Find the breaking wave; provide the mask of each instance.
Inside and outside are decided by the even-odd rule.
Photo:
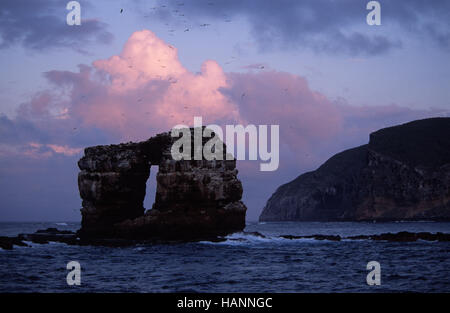
[[[216,242],[208,241],[201,241],[200,243],[208,244],[221,245],[237,245],[235,246],[244,245],[275,243],[303,242],[316,242],[320,241],[313,238],[303,238],[289,239],[278,236],[269,236],[258,233],[239,232],[235,233],[229,235],[225,237],[223,241]]]

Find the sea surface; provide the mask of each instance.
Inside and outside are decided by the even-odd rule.
[[[450,223],[425,222],[369,223],[320,223],[304,222],[266,223],[248,222],[245,231],[263,233],[267,238],[241,233],[230,235],[226,241],[218,243],[204,242],[176,244],[141,245],[122,248],[83,246],[71,246],[60,243],[40,244],[29,243],[33,247],[16,247],[12,250],[0,250],[0,292],[450,292],[450,242],[430,242],[422,241],[403,243],[363,240],[344,240],[339,242],[304,239],[292,240],[279,238],[280,235],[300,235],[325,234],[346,236],[405,231],[416,232],[450,232]],[[20,233],[31,233],[39,229],[55,227],[61,230],[78,230],[80,223],[0,223],[0,235],[14,236]],[[369,272],[366,268],[368,261],[378,261],[381,266],[381,286],[368,286],[365,278]],[[69,271],[65,267],[69,261],[78,261],[81,265],[81,286],[68,286],[66,280]]]

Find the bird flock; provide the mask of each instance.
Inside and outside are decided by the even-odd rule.
[[[210,23],[205,23],[205,22],[194,25],[188,21],[188,15],[187,10],[183,10],[189,6],[182,2],[176,2],[169,5],[168,3],[164,4],[160,2],[160,5],[151,7],[149,13],[158,14],[158,13],[162,16],[169,16],[177,18],[172,20],[173,24],[167,22],[163,24],[167,27],[168,36],[175,36],[176,33],[186,33],[199,29],[206,29],[212,26]],[[222,14],[222,22],[229,23],[233,22],[227,14]],[[228,65],[238,60],[235,56],[231,56],[229,60],[223,64]],[[240,100],[243,101],[248,97],[248,93],[246,91],[241,93]],[[170,84],[176,84],[177,80],[170,76],[167,80]],[[257,65],[254,69],[265,70],[265,65]],[[215,6],[215,2],[211,1],[206,4],[211,7]],[[126,14],[126,10],[124,8],[120,8],[120,14]],[[143,17],[147,18],[151,17],[151,14],[144,14]],[[189,110],[189,106],[183,105],[184,110]],[[144,98],[138,98],[136,102],[142,102]],[[168,44],[169,49],[175,49],[172,45]],[[166,65],[160,64],[161,68],[166,68]],[[176,117],[173,114],[169,116],[172,119]],[[122,118],[126,118],[124,113],[121,113]],[[134,65],[129,65],[130,70]],[[180,30],[180,25],[182,25],[182,32]],[[289,91],[285,87],[284,92]],[[77,128],[73,128],[73,132],[77,130]],[[151,112],[144,112],[148,115]],[[156,61],[161,62],[161,59]],[[186,121],[182,120],[183,124]]]

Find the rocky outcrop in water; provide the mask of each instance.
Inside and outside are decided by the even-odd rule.
[[[192,160],[181,160],[177,161],[172,158],[170,149],[177,138],[172,138],[169,133],[162,133],[143,142],[85,148],[85,154],[78,163],[80,170],[78,180],[80,195],[82,199],[82,227],[79,232],[80,238],[109,238],[171,240],[191,240],[219,236],[242,230],[245,226],[246,207],[241,200],[243,190],[241,183],[237,177],[236,160],[226,160],[226,147],[223,160]],[[156,196],[155,202],[151,210],[145,211],[143,204],[146,188],[146,184],[152,165],[158,165]],[[191,129],[192,142],[194,142],[194,129]],[[209,138],[204,138],[202,148]]]
[[[450,118],[432,118],[383,129],[371,134],[369,144],[342,152],[332,157],[315,171],[306,173],[279,188],[268,201],[260,217],[260,221],[322,221],[363,220],[450,220]]]
[[[58,242],[70,245],[77,245],[81,246],[90,245],[95,245],[113,247],[123,247],[135,245],[159,242],[152,239],[147,240],[139,239],[124,239],[114,238],[116,239],[97,238],[83,239],[78,237],[77,234],[69,231],[61,231],[53,228],[50,228],[30,234],[21,234],[15,237],[8,237],[0,236],[0,249],[11,250],[15,246],[29,247],[28,243],[46,244],[50,242]],[[257,232],[242,232],[243,237],[232,238],[220,236],[208,239],[211,241],[218,242],[228,241],[233,242],[246,242],[245,236],[255,237],[266,240],[276,239],[299,240],[304,239],[322,241],[331,241],[335,242],[359,240],[385,241],[388,242],[415,242],[419,240],[434,242],[450,242],[450,234],[438,232],[436,233],[425,232],[413,233],[404,231],[396,233],[386,233],[370,235],[359,235],[343,237],[339,235],[323,235],[319,234],[298,236],[299,235],[283,235],[274,237],[270,236],[266,236]],[[167,243],[164,240],[160,243]]]

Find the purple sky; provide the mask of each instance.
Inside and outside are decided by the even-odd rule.
[[[244,186],[244,201],[248,207],[247,219],[256,220],[264,204],[278,186],[319,165],[335,153],[367,142],[369,133],[380,128],[425,117],[449,115],[450,100],[450,1],[401,0],[381,2],[382,26],[367,26],[366,0],[325,1],[271,0],[220,0],[134,1],[115,0],[80,1],[82,26],[66,25],[66,0],[3,0],[0,9],[0,178],[0,221],[79,221],[81,204],[77,186],[77,162],[86,146],[146,139],[183,121],[192,124],[194,116],[202,116],[205,123],[280,124],[280,168],[274,172],[258,172],[259,162],[238,162],[239,176]],[[156,170],[152,169],[145,205],[148,209],[153,201]]]

